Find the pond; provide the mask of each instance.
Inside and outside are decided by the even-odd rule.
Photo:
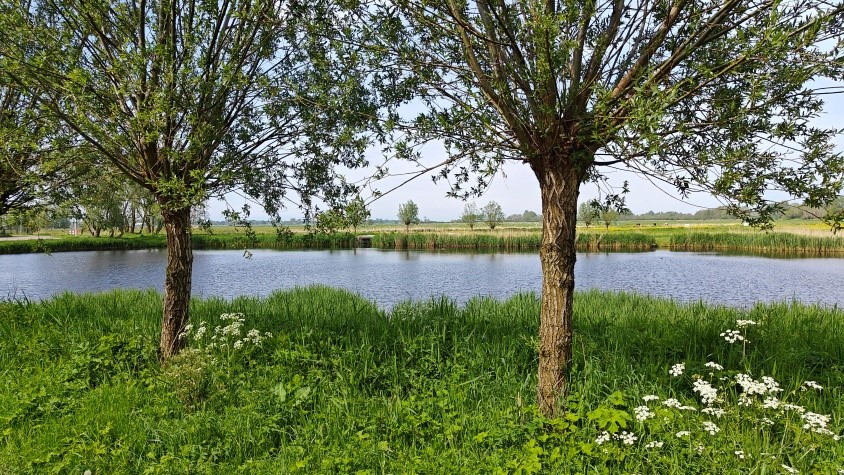
[[[427,252],[423,251],[387,251],[374,249],[324,251],[289,251],[255,250],[249,260],[239,251],[195,251],[193,290],[198,297],[266,296],[274,290],[316,284],[342,287],[358,293],[386,308],[408,299],[416,300],[446,295],[462,303],[474,296],[489,296],[502,299],[519,292],[540,291],[541,275],[537,254]],[[844,306],[844,258],[777,259],[769,257],[725,255],[706,253],[656,251],[639,253],[579,253],[576,268],[576,289],[594,288],[631,291],[687,301],[697,301],[742,306],[761,301],[799,300],[804,302]],[[162,289],[166,253],[161,250],[109,251],[36,254],[0,255],[0,297],[42,299],[61,292],[97,292],[117,288]]]

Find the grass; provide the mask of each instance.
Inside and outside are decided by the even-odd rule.
[[[731,381],[738,372],[774,377],[784,389],[778,398],[832,417],[828,427],[837,434],[844,425],[844,316],[839,310],[782,303],[742,310],[698,304],[686,305],[630,294],[578,293],[575,300],[575,356],[569,412],[565,419],[547,420],[538,415],[534,404],[538,302],[534,295],[520,295],[507,300],[475,299],[460,308],[447,299],[399,304],[388,314],[362,298],[340,290],[316,287],[276,293],[265,299],[193,300],[189,348],[166,366],[158,364],[155,348],[160,315],[160,294],[124,291],[93,295],[64,295],[40,303],[10,302],[0,304],[0,473],[304,473],[784,473],[783,464],[807,473],[833,473],[844,468],[844,443],[803,428],[804,422],[793,411],[761,409],[761,396],[750,408],[737,405],[737,388],[719,380],[720,375]],[[701,409],[692,374],[724,386],[718,405],[728,412],[720,418],[664,405],[667,398]],[[742,330],[750,342],[728,344],[719,333],[736,328],[738,318],[760,323]],[[687,367],[683,376],[671,377],[668,370],[681,361]],[[817,381],[824,390],[799,390],[805,380]],[[721,431],[713,435],[702,430],[704,421],[714,422]],[[655,417],[636,421],[644,405]],[[638,437],[628,446],[620,436],[625,431]],[[725,366],[722,372],[704,367],[711,360]],[[660,400],[644,403],[641,397],[653,394]],[[774,425],[759,424],[762,417],[770,418]]]

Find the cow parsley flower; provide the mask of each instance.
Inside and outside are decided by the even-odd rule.
[[[636,420],[640,422],[643,422],[648,419],[654,416],[654,413],[650,411],[650,409],[646,406],[639,406],[634,408],[634,412]]]
[[[713,387],[710,383],[701,379],[699,379],[693,382],[693,391],[700,394],[701,400],[704,404],[708,406],[715,402],[717,398],[717,389]]]
[[[734,343],[738,341],[742,341],[746,338],[737,330],[728,330],[719,334],[729,343]]]
[[[822,390],[824,386],[822,386],[815,381],[806,381],[801,385],[801,389],[802,391],[806,391],[809,389]]]
[[[620,440],[623,444],[628,445],[632,445],[639,439],[635,434],[625,431],[624,431],[619,434],[615,434],[614,437],[616,440]]]
[[[737,450],[733,453],[740,459],[745,459],[745,454],[743,450]]]
[[[648,449],[658,448],[662,448],[664,444],[662,441],[651,441],[645,445],[645,448]]]
[[[768,409],[774,409],[774,410],[778,409],[781,405],[781,403],[779,399],[775,397],[771,396],[765,399],[762,405],[763,408]]]
[[[717,363],[713,362],[709,361],[711,362],[708,362],[703,366],[713,369],[717,371],[720,371],[724,369],[723,366]]]
[[[703,429],[711,435],[716,435],[719,431],[720,433],[720,429],[717,425],[710,421],[704,421],[702,425],[703,425]]]
[[[609,441],[611,437],[608,431],[603,431],[595,440],[596,445],[601,445]]]
[[[670,398],[663,401],[663,405],[667,407],[680,409],[679,408],[683,406],[681,404],[677,399],[673,398]]]
[[[725,414],[726,412],[724,409],[712,407],[707,407],[701,410],[702,413],[714,416],[717,418],[719,418]]]
[[[735,325],[739,328],[745,328],[752,325],[757,325],[757,322],[750,320],[737,320]]]
[[[642,400],[646,402],[654,401],[656,400],[657,402],[660,398],[658,396],[654,395],[646,395],[642,397]]]
[[[677,377],[683,374],[685,370],[685,363],[678,363],[673,365],[669,371],[669,374],[672,376]]]

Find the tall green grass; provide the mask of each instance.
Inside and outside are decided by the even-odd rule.
[[[838,236],[811,236],[787,233],[747,233],[705,232],[687,232],[673,235],[670,242],[670,249],[703,251],[716,250],[743,250],[761,252],[798,252],[819,255],[832,254],[844,252],[844,237]]]
[[[452,233],[446,234],[413,232],[415,233],[381,233],[373,235],[372,246],[380,248],[411,249],[452,249],[477,250],[532,251],[538,250],[541,245],[541,234],[537,232],[533,233],[508,234],[472,233]],[[646,234],[634,232],[619,232],[615,233],[579,233],[575,244],[578,250],[642,250],[656,248],[656,242],[654,238]]]
[[[277,292],[266,298],[192,300],[192,324],[209,329],[201,339],[190,333],[187,351],[164,367],[155,358],[161,295],[148,292],[125,291],[94,295],[63,295],[41,303],[9,302],[0,304],[0,473],[327,473],[781,473],[783,463],[807,473],[835,473],[844,459],[844,445],[779,422],[769,429],[744,416],[713,419],[724,430],[714,437],[695,429],[698,413],[674,411],[645,423],[626,421],[624,429],[640,436],[636,444],[595,444],[603,425],[629,417],[646,393],[696,404],[690,380],[668,376],[670,365],[684,361],[690,369],[715,360],[729,369],[774,377],[810,411],[833,415],[832,427],[840,430],[844,406],[844,315],[838,310],[784,303],[742,310],[698,304],[684,305],[637,295],[594,292],[575,295],[575,355],[568,417],[551,421],[538,416],[534,402],[539,303],[535,295],[519,295],[505,301],[478,298],[461,307],[446,299],[403,303],[388,312],[346,291],[318,287]],[[242,335],[250,328],[273,334],[258,345],[211,347],[214,327],[226,325],[220,314],[243,313]],[[740,318],[760,322],[747,346],[728,345],[720,335]],[[804,379],[820,382],[825,390],[804,393],[797,390]],[[663,449],[646,448],[646,441],[664,441]],[[692,430],[687,440],[673,436],[680,429]],[[740,449],[749,454],[744,460],[733,453]]]
[[[232,233],[216,234],[195,233],[192,237],[194,249],[238,249],[251,248],[274,249],[315,249],[350,248],[356,246],[357,238],[353,233],[305,233],[257,234],[253,236]],[[57,239],[43,239],[0,241],[0,254],[13,254],[20,253],[113,250],[134,250],[166,247],[166,239],[164,235],[126,235],[119,238],[70,236]]]

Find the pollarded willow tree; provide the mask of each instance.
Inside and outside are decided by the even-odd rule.
[[[343,16],[336,13],[330,1],[225,0],[221,1],[175,0],[52,0],[6,1],[0,4],[0,66],[22,87],[43,90],[38,101],[94,149],[97,157],[107,161],[154,195],[163,217],[167,239],[167,253],[160,352],[163,359],[178,352],[184,343],[178,337],[188,322],[192,267],[190,211],[192,205],[236,188],[261,199],[267,212],[276,213],[292,189],[307,207],[315,194],[329,201],[349,193],[350,187],[333,171],[336,165],[352,168],[361,165],[366,139],[358,133],[373,113],[365,80],[355,74],[356,57],[333,49],[340,44],[327,38],[341,34]]]
[[[538,405],[545,415],[557,415],[567,392],[567,371],[572,359],[572,307],[578,194],[584,183],[602,178],[606,167],[622,168],[662,179],[684,193],[702,189],[727,198],[733,212],[754,223],[765,225],[779,205],[768,189],[803,199],[815,206],[830,201],[842,186],[842,159],[830,143],[836,131],[813,127],[811,120],[822,111],[822,94],[839,91],[833,86],[824,90],[822,78],[842,78],[842,3],[826,1],[712,0],[436,0],[425,2],[402,0],[380,7],[378,17],[368,21],[381,37],[380,50],[391,53],[394,61],[417,77],[421,99],[429,109],[409,125],[418,140],[442,139],[450,158],[439,176],[450,180],[455,194],[480,193],[505,159],[523,163],[533,170],[541,191],[543,229],[540,257],[543,276],[539,337]]]

